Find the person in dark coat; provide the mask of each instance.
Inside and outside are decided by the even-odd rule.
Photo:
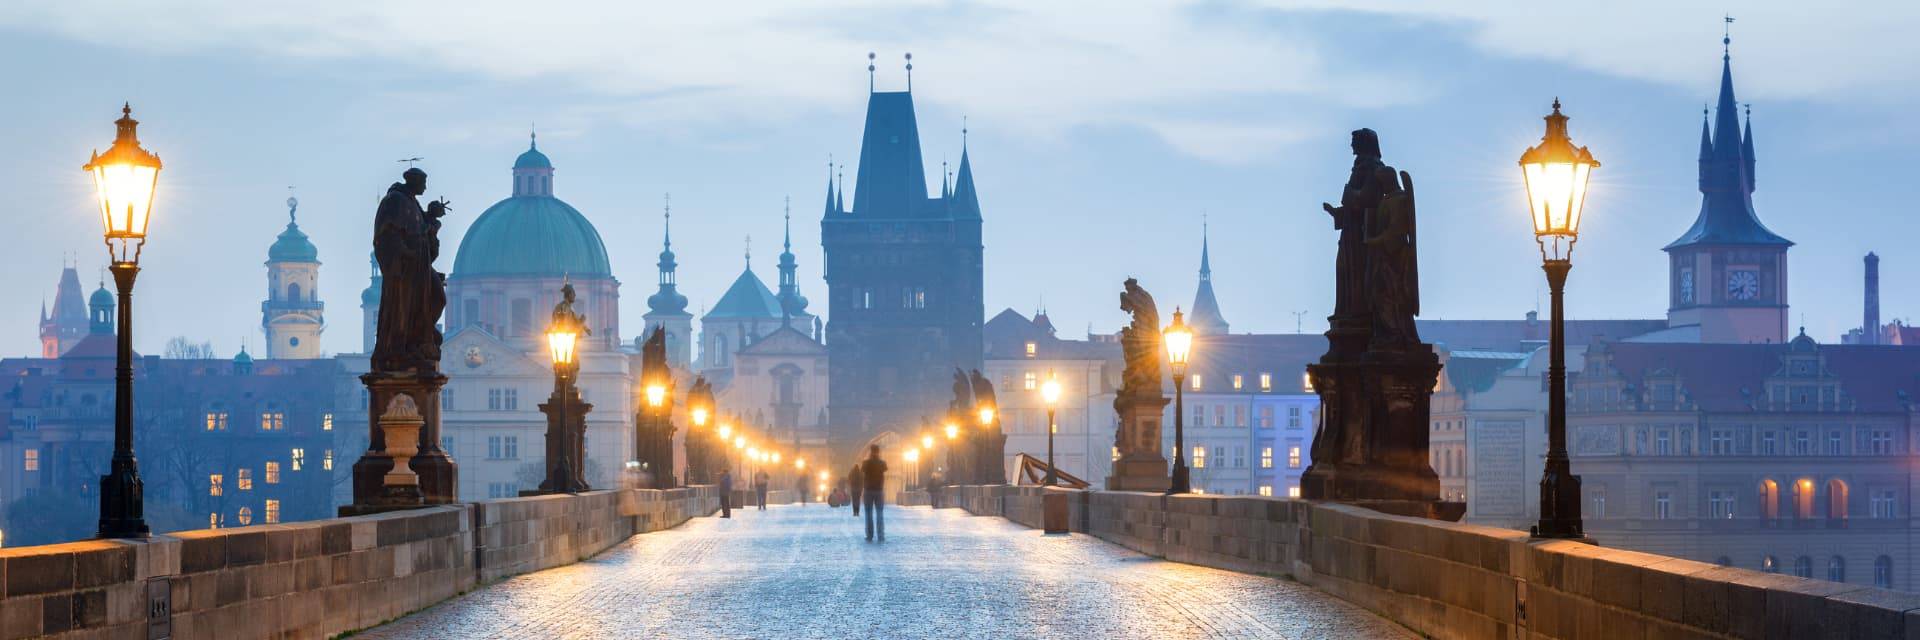
[[[850,470],[846,478],[845,483],[851,499],[853,517],[859,518],[863,484],[860,463],[856,462]]]
[[[758,471],[753,478],[753,486],[757,503],[757,510],[764,511],[767,507],[767,497],[769,488],[770,478],[768,474],[764,471]]]
[[[887,464],[880,458],[880,446],[871,444],[868,458],[860,464],[862,484],[862,500],[866,509],[866,539],[872,542],[877,538],[879,542],[885,542],[884,523],[882,511],[884,500],[884,489]]]
[[[733,479],[729,470],[722,469],[718,481],[720,493],[721,518],[730,518],[730,506],[733,488]]]

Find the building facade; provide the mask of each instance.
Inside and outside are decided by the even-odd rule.
[[[870,92],[851,209],[845,207],[844,194],[831,189],[821,227],[828,297],[826,344],[830,354],[829,399],[830,437],[838,459],[851,459],[855,450],[884,433],[913,428],[926,413],[942,411],[949,399],[952,372],[982,367],[984,312],[982,218],[970,160],[964,145],[956,184],[933,198],[928,193],[911,91]]]
[[[1031,319],[1008,308],[987,322],[984,332],[986,348],[983,375],[994,384],[998,416],[1007,439],[1002,466],[1009,474],[1009,482],[1017,482],[1017,456],[1023,453],[1045,461],[1047,454],[1047,407],[1038,389],[1050,377],[1060,382],[1062,393],[1055,415],[1054,458],[1057,469],[1099,486],[1111,472],[1117,418],[1112,405],[1123,365],[1120,343],[1094,335],[1085,340],[1060,339],[1045,312],[1039,312]],[[937,421],[940,415],[928,416]]]
[[[1569,439],[1574,471],[1583,477],[1587,531],[1603,544],[1752,569],[1909,590],[1917,587],[1909,550],[1914,543],[1913,489],[1920,480],[1913,467],[1920,424],[1920,352],[1908,347],[1820,345],[1803,333],[1785,345],[1603,343],[1590,348],[1585,365],[1570,388]]]

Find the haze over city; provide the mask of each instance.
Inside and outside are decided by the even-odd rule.
[[[1133,275],[1171,301],[1190,297],[1203,215],[1211,222],[1215,288],[1237,330],[1281,332],[1319,330],[1330,311],[1331,234],[1318,203],[1337,199],[1348,129],[1375,127],[1391,162],[1415,174],[1424,200],[1424,318],[1517,318],[1543,304],[1515,159],[1538,135],[1538,117],[1556,96],[1565,103],[1574,135],[1601,158],[1568,305],[1571,318],[1657,317],[1665,311],[1663,246],[1684,231],[1699,207],[1693,176],[1701,107],[1715,97],[1724,9],[1734,13],[1732,54],[1742,102],[1751,104],[1761,166],[1754,205],[1769,228],[1796,242],[1792,322],[1826,341],[1857,325],[1859,256],[1876,250],[1894,275],[1920,260],[1903,242],[1920,224],[1900,212],[1902,169],[1920,135],[1911,114],[1917,46],[1902,34],[1915,9],[1900,3],[1824,13],[1787,1],[1724,6],[1630,3],[1606,7],[1500,7],[1467,3],[1227,3],[1037,6],[1025,3],[825,4],[710,11],[610,4],[553,11],[517,3],[420,4],[334,3],[323,17],[299,9],[207,2],[148,7],[48,1],[0,8],[1,52],[13,60],[13,100],[0,105],[0,118],[15,125],[0,177],[11,198],[10,269],[0,299],[17,301],[0,319],[0,343],[24,353],[63,259],[76,260],[90,289],[101,261],[81,163],[122,101],[132,101],[151,146],[169,163],[141,296],[151,300],[135,348],[152,353],[173,335],[212,342],[223,355],[259,341],[257,272],[265,247],[284,225],[289,185],[301,199],[301,223],[326,263],[321,295],[341,306],[365,285],[373,201],[413,156],[432,174],[431,196],[449,198],[448,255],[476,214],[509,192],[507,168],[533,128],[557,167],[555,191],[601,229],[617,276],[633,294],[651,282],[664,194],[673,193],[681,286],[697,312],[739,274],[749,234],[757,272],[771,274],[784,198],[791,197],[803,290],[820,290],[819,225],[829,156],[852,169],[867,83],[866,52],[877,52],[877,88],[904,89],[903,53],[912,52],[928,184],[938,190],[940,160],[957,165],[965,125],[985,208],[986,306],[1030,312],[1043,305],[1066,334],[1113,331],[1125,318],[1111,303],[1119,280]],[[1890,317],[1909,317],[1920,295],[1891,279],[1883,303]],[[356,350],[359,327],[337,321],[324,338],[327,352]],[[626,295],[622,311],[637,318],[645,295]],[[98,30],[98,15],[139,28]],[[1563,21],[1579,20],[1581,37],[1561,36]],[[1092,10],[1103,28],[1073,29]]]

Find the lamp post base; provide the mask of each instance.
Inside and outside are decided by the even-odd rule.
[[[1191,493],[1190,469],[1183,464],[1176,464],[1173,468],[1166,493],[1170,495]]]
[[[1581,478],[1571,473],[1565,460],[1561,460],[1557,466],[1550,460],[1541,480],[1541,518],[1538,524],[1532,528],[1531,535],[1536,538],[1561,539],[1585,539],[1583,523],[1580,511]]]
[[[115,456],[110,474],[101,477],[101,499],[103,516],[98,523],[97,538],[148,538],[152,534],[143,516],[143,481],[139,478],[134,461],[130,456],[123,458]]]

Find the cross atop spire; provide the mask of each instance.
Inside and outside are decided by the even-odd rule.
[[[751,235],[749,234],[745,236],[745,249],[744,253],[746,265],[749,271],[751,268]]]
[[[907,89],[910,93],[912,89],[912,74],[913,66],[912,61],[913,55],[908,51],[905,55],[905,69],[907,76]]]
[[[663,211],[663,247],[670,249],[671,242],[670,235],[671,211],[671,194],[668,192],[664,194]]]
[[[875,89],[875,73],[876,67],[874,63],[876,57],[876,53],[870,51],[867,57],[869,61],[867,68],[869,72],[869,88],[871,94]]]
[[[790,252],[791,246],[791,239],[790,224],[791,220],[790,195],[783,198],[783,226],[784,230],[783,249]]]

